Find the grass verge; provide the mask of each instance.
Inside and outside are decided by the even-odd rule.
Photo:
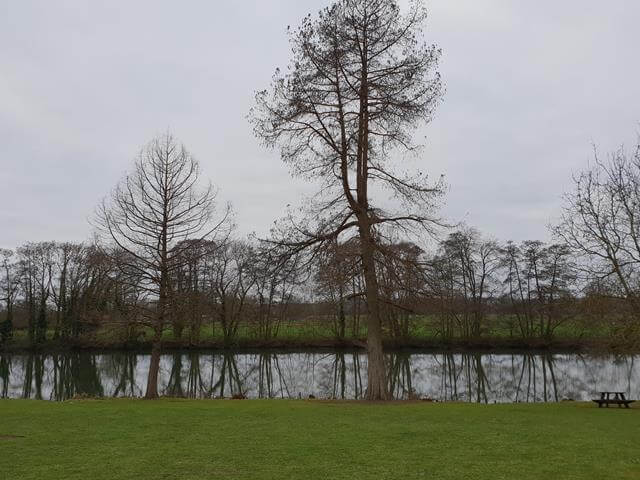
[[[453,403],[400,402],[378,403],[271,400],[192,400],[164,399],[156,401],[121,399],[117,400],[74,400],[60,403],[29,400],[0,400],[0,478],[17,479],[234,479],[551,479],[640,478],[640,409],[599,408],[587,403],[481,405]]]

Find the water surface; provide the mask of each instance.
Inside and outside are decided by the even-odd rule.
[[[638,355],[533,354],[529,353],[490,354],[484,353],[439,353],[404,352],[387,354],[388,373],[390,388],[396,398],[425,398],[474,402],[551,402],[565,399],[588,400],[603,390],[627,392],[629,398],[640,399],[640,371]],[[357,399],[362,397],[366,389],[366,356],[364,352],[242,353],[216,352],[179,352],[163,354],[160,365],[159,390],[162,395],[196,398],[229,397],[238,393],[251,398],[305,398],[312,395],[318,398]],[[80,395],[106,397],[143,396],[150,355],[135,352],[57,354],[0,354],[0,397],[63,400]]]

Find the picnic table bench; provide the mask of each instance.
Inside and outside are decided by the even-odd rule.
[[[624,406],[625,408],[629,408],[629,404],[633,403],[635,400],[626,400],[624,392],[614,392],[604,391],[600,393],[600,399],[593,399],[592,401],[598,404],[599,409],[604,405],[608,408],[610,404],[616,404],[620,407]]]

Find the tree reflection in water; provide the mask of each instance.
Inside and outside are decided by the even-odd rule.
[[[126,353],[109,355],[106,360],[104,367],[115,381],[115,387],[111,396],[142,396],[142,388],[136,384],[137,356],[133,353],[128,352]]]
[[[8,355],[0,354],[0,398],[9,398],[9,379],[11,372],[11,357]]]
[[[585,401],[601,390],[625,390],[631,398],[640,398],[640,373],[633,355],[590,356],[574,354],[548,354],[516,353],[512,354],[395,352],[386,355],[389,387],[397,399],[430,398],[447,401],[490,402],[538,402],[557,401],[567,398]],[[366,389],[366,356],[361,352],[244,353],[232,352],[189,352],[169,353],[162,356],[160,372],[160,390],[164,395],[197,398],[242,396],[262,398],[298,398],[312,394],[318,398],[361,399]],[[96,354],[74,352],[54,355],[28,354],[4,354],[0,356],[0,397],[62,400],[78,395],[115,397],[128,396],[142,396],[150,356],[131,352]]]
[[[434,392],[434,397],[447,401],[473,401],[479,403],[488,403],[491,390],[489,379],[486,374],[483,362],[483,355],[479,353],[467,354],[457,354],[445,353],[440,355],[433,355],[433,362],[437,367],[433,370],[440,373],[440,392]]]
[[[212,386],[211,390],[213,395],[218,391],[218,397],[225,398],[225,392],[227,396],[232,396],[237,395],[244,396],[245,394],[244,383],[238,369],[235,355],[228,352],[226,352],[220,355],[222,358],[222,364],[219,369],[218,381]]]
[[[412,385],[411,378],[411,363],[409,353],[402,352],[388,355],[388,372],[389,390],[395,398],[402,399],[413,398],[416,394]]]

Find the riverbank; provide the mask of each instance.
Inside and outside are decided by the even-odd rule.
[[[385,349],[391,351],[409,350],[467,352],[507,352],[519,351],[566,353],[637,353],[640,349],[639,343],[610,338],[529,338],[507,337],[457,338],[448,339],[419,337],[387,338],[383,341]],[[280,337],[272,339],[240,338],[228,342],[221,339],[207,339],[195,342],[183,340],[166,339],[162,341],[162,350],[166,352],[191,350],[196,351],[209,350],[224,351],[259,351],[274,350],[286,352],[322,350],[364,350],[366,346],[366,338],[351,338],[341,339],[321,337]],[[0,353],[19,353],[23,352],[52,353],[75,351],[127,351],[150,352],[152,346],[150,340],[124,341],[106,338],[95,338],[48,340],[40,344],[32,345],[25,339],[14,340],[0,347]]]
[[[383,339],[384,347],[390,351],[409,350],[467,352],[481,351],[488,352],[506,352],[519,351],[566,353],[640,353],[640,338],[635,334],[627,334],[610,326],[586,325],[582,322],[568,322],[559,326],[551,337],[521,336],[508,324],[503,321],[494,321],[482,331],[479,336],[470,338],[461,336],[443,337],[433,319],[420,317],[407,335],[394,336],[388,331]],[[328,323],[298,322],[282,325],[268,338],[258,332],[253,324],[240,324],[233,338],[225,338],[221,329],[203,326],[197,336],[187,329],[178,334],[170,327],[165,328],[162,335],[162,348],[165,352],[191,350],[248,351],[278,350],[291,352],[317,350],[362,350],[366,348],[366,328],[361,324],[357,329],[350,325],[341,339]],[[28,352],[51,353],[75,351],[126,351],[149,352],[154,333],[150,328],[139,326],[133,331],[128,331],[118,324],[106,323],[96,328],[88,329],[75,338],[57,338],[54,328],[46,331],[46,340],[35,345],[30,341],[26,328],[15,329],[11,340],[0,347],[0,352]]]
[[[164,478],[199,479],[218,478],[241,479],[424,479],[549,479],[639,478],[640,409],[599,409],[591,403],[477,405],[456,403],[400,402],[379,403],[278,400],[193,400],[163,399],[156,401],[124,399],[116,400],[75,400],[59,402],[20,400],[0,400],[0,478],[39,479],[149,479]]]

